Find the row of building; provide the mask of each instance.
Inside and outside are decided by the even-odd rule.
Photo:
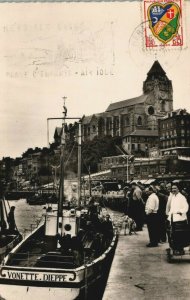
[[[0,162],[0,179],[3,179],[5,182],[10,184],[9,189],[23,189],[36,188],[41,185],[45,184],[49,182],[56,181],[58,180],[56,176],[56,170],[59,165],[59,153],[55,150],[51,148],[43,148],[41,149],[37,147],[34,149],[29,149],[20,157],[15,159],[8,157],[3,158]]]

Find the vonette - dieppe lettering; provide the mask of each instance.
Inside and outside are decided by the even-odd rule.
[[[25,272],[17,271],[2,269],[0,274],[1,278],[7,278],[13,280],[24,280],[35,281],[39,281],[58,282],[63,282],[70,278],[70,275],[71,274],[60,274],[49,273]],[[69,278],[66,277],[68,277],[69,275]]]
[[[64,282],[66,280],[66,276],[68,275],[64,274],[66,275],[60,274],[55,274],[57,275],[53,274],[43,274],[43,280],[46,281]]]
[[[7,271],[7,275],[9,279],[22,280],[39,280],[39,274],[37,273],[17,272],[11,271]]]

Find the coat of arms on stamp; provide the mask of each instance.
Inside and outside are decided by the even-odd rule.
[[[144,5],[145,29],[145,41],[146,47],[170,46],[183,46],[183,37],[182,16],[182,11],[181,0],[177,0],[169,1],[166,0],[162,1],[149,0],[144,0]]]

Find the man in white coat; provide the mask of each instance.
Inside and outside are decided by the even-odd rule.
[[[156,247],[158,246],[159,236],[159,231],[158,216],[157,211],[158,213],[159,204],[159,200],[152,187],[147,187],[145,190],[145,191],[148,196],[148,198],[145,206],[146,220],[148,231],[150,242],[151,243],[147,244],[147,247]]]
[[[187,200],[184,195],[181,194],[177,185],[175,184],[176,185],[172,185],[172,195],[171,195],[167,205],[166,214],[168,214],[168,219],[169,221],[173,227],[173,236],[172,241],[173,239],[173,245],[172,245],[177,255],[178,254],[184,254],[184,250],[182,245],[183,243],[183,237],[182,239],[183,233],[183,226],[185,229],[185,227],[187,223],[187,214],[189,207]]]

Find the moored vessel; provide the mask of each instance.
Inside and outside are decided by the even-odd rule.
[[[31,233],[8,254],[3,261],[0,271],[0,296],[7,300],[22,299],[26,300],[35,298],[42,299],[62,299],[66,300],[77,299],[89,299],[92,288],[99,282],[103,281],[108,270],[113,256],[117,241],[117,235],[112,222],[108,214],[104,215],[100,207],[95,203],[94,199],[90,199],[89,207],[81,207],[80,183],[81,175],[81,126],[80,119],[78,119],[78,177],[76,182],[72,183],[73,191],[76,195],[76,186],[77,188],[77,202],[67,201],[65,193],[65,167],[64,163],[65,155],[65,122],[67,118],[65,106],[62,121],[62,131],[60,155],[60,171],[59,200],[57,205],[47,207],[44,219],[35,230]],[[98,295],[98,289],[95,293]],[[94,299],[98,299],[97,295]]]

